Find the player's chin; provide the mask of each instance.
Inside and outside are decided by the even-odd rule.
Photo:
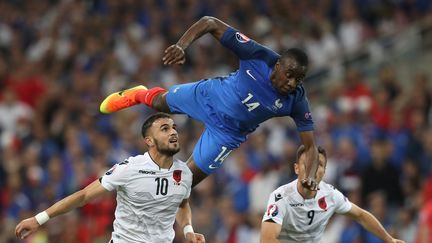
[[[177,152],[180,150],[180,146],[178,142],[174,142],[176,143],[170,143],[169,147],[170,149],[171,150]]]

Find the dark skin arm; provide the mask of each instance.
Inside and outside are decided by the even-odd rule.
[[[225,31],[228,29],[229,25],[214,17],[205,16],[203,17],[189,28],[183,35],[176,44],[172,45],[166,49],[162,60],[165,65],[180,64],[184,64],[185,60],[185,54],[184,50],[189,47],[189,45],[202,36],[207,33],[209,33],[214,36],[217,40],[221,39]]]
[[[318,152],[317,147],[314,142],[314,136],[312,131],[307,131],[305,132],[300,132],[299,134],[303,144],[305,146],[306,166],[306,171],[307,175],[306,179],[302,181],[302,185],[307,188],[311,190],[318,190],[318,185],[315,178],[319,163],[318,158]]]

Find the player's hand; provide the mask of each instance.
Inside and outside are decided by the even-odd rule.
[[[16,236],[21,239],[24,239],[37,230],[39,227],[40,226],[35,217],[31,217],[22,221],[16,226],[15,231]]]
[[[316,178],[306,178],[301,181],[303,187],[304,187],[312,191],[316,191],[319,190],[318,184],[315,179]]]
[[[164,53],[165,53],[162,59],[164,65],[180,64],[184,64],[185,62],[185,53],[183,49],[183,48],[176,44],[174,45],[172,45],[167,48]]]
[[[188,243],[205,243],[205,239],[204,235],[198,233],[194,233],[190,232],[186,234],[186,239]]]

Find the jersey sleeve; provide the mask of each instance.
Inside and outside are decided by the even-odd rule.
[[[312,115],[310,111],[309,103],[307,97],[306,97],[304,88],[301,86],[299,87],[298,87],[296,91],[297,93],[294,104],[292,109],[291,116],[294,120],[296,124],[298,132],[310,131],[314,130]]]
[[[348,198],[343,195],[339,190],[335,189],[334,190],[333,196],[335,204],[336,207],[335,212],[339,214],[342,214],[346,213],[351,210],[352,206],[351,202],[348,199]]]
[[[125,161],[120,163],[116,164],[103,175],[101,179],[101,183],[103,187],[109,191],[117,190],[120,186],[124,186],[128,181],[129,176],[128,169],[128,162],[126,159]]]
[[[282,225],[284,217],[285,217],[286,211],[285,207],[283,207],[283,201],[281,197],[281,194],[276,191],[275,191],[270,194],[270,195],[267,206],[267,209],[263,217],[263,222],[269,220],[269,219],[273,220],[276,224]]]
[[[192,173],[191,175],[191,179],[189,180],[188,180],[187,184],[188,188],[187,186],[187,191],[185,195],[184,199],[188,199],[190,196],[192,188]]]
[[[221,41],[222,45],[234,52],[241,60],[254,59],[259,59],[264,61],[270,66],[274,64],[279,58],[279,54],[249,38],[235,29],[229,27],[222,36]]]

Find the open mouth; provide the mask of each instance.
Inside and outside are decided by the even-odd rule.
[[[177,143],[178,142],[178,138],[171,138],[170,140],[169,138],[169,143]]]

